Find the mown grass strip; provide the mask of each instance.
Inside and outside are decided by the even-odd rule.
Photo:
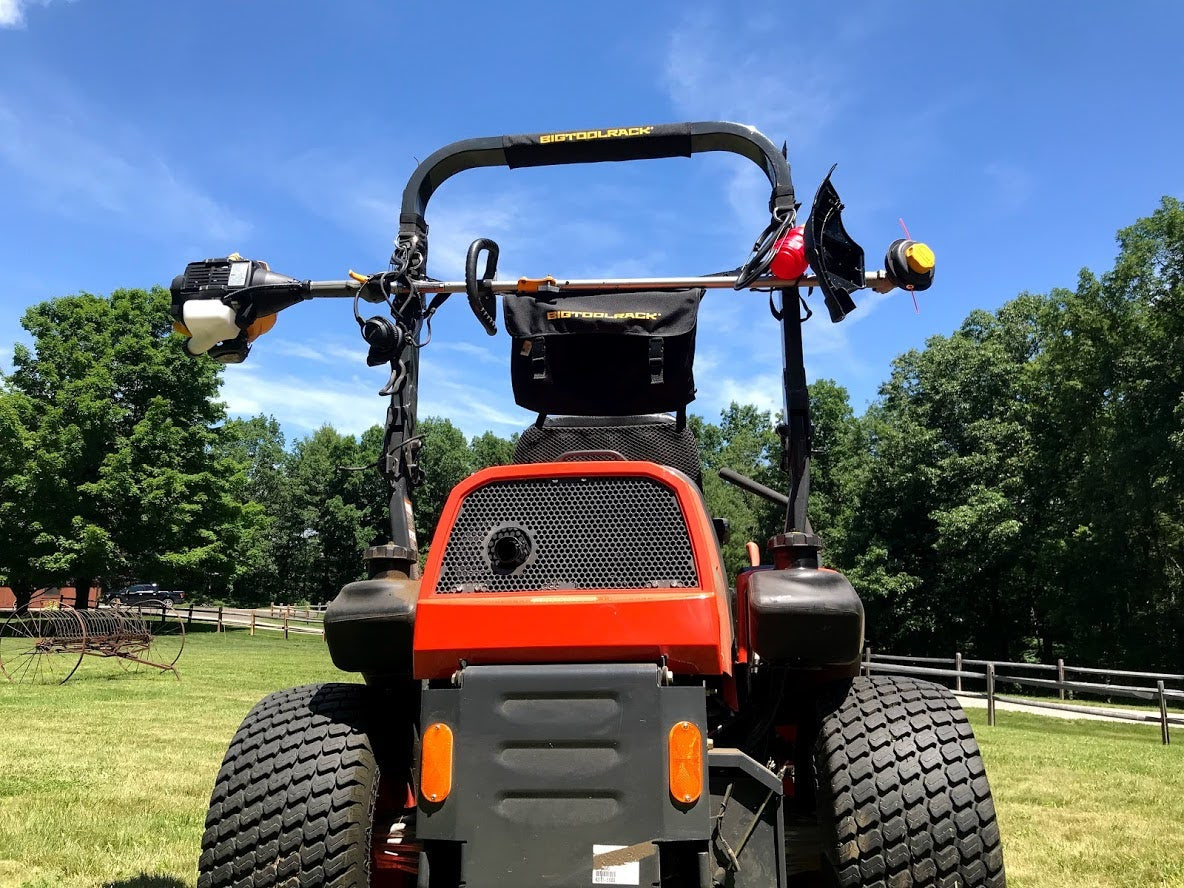
[[[194,885],[196,860],[209,792],[229,739],[248,709],[268,691],[313,681],[356,679],[336,672],[319,637],[281,637],[236,630],[221,634],[194,631],[181,661],[182,681],[163,675],[127,675],[114,664],[89,660],[67,686],[44,688],[0,687],[0,886],[18,888],[183,888]],[[1184,731],[1178,744],[1162,748],[1156,726],[1070,721],[1011,712],[1000,714],[998,727],[987,728],[983,710],[970,710],[996,793],[1011,887],[1016,888],[1061,888],[1066,885],[1163,887],[1184,885]]]

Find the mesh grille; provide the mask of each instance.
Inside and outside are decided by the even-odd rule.
[[[217,264],[200,262],[188,264],[184,277],[184,289],[194,289],[213,286],[226,286],[229,280],[230,268],[229,262]]]
[[[492,482],[472,492],[464,500],[446,547],[436,593],[698,586],[698,580],[686,524],[673,489],[650,479],[633,477]],[[512,575],[497,574],[491,564],[487,549],[492,532],[510,523],[522,528],[534,541],[533,559]]]
[[[534,463],[555,461],[565,454],[575,451],[609,450],[619,452],[625,459],[655,462],[681,471],[701,485],[701,470],[696,441],[688,426],[679,430],[673,421],[655,421],[656,417],[645,417],[646,422],[598,424],[595,418],[588,418],[585,425],[557,425],[549,418],[543,428],[532,425],[523,432],[515,448],[514,463]]]

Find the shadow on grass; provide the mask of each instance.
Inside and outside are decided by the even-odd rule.
[[[163,875],[151,875],[142,873],[136,876],[125,879],[105,883],[102,888],[189,888],[189,883],[173,876]]]

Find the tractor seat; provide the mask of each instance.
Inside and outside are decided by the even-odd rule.
[[[701,468],[696,439],[685,423],[680,427],[673,416],[664,414],[622,416],[553,416],[545,418],[542,425],[533,424],[522,433],[515,447],[513,459],[515,464],[553,462],[570,453],[588,452],[588,459],[603,458],[603,451],[617,452],[627,460],[648,461],[680,470],[702,488]]]

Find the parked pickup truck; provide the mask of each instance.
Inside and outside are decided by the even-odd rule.
[[[162,590],[157,583],[137,582],[121,588],[110,594],[106,598],[107,603],[115,605],[124,604],[136,604],[151,601],[159,601],[170,607],[185,599],[185,592],[178,590]]]

